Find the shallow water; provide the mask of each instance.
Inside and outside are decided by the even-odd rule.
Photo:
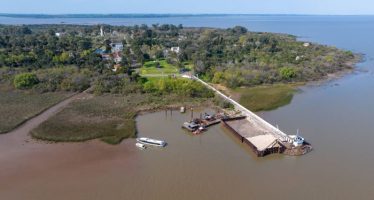
[[[270,112],[259,113],[266,119],[288,133],[295,133],[299,127],[302,135],[314,146],[314,151],[302,157],[292,157],[277,155],[257,159],[246,146],[242,145],[228,132],[219,125],[200,136],[193,136],[180,129],[181,123],[190,118],[189,114],[182,115],[176,111],[171,115],[160,112],[139,116],[137,120],[140,135],[164,139],[170,144],[164,149],[153,148],[142,151],[134,147],[134,140],[128,140],[116,147],[97,142],[69,144],[51,144],[24,142],[24,135],[13,136],[22,142],[13,143],[6,138],[11,136],[0,136],[0,199],[151,199],[275,199],[371,199],[374,194],[374,154],[371,149],[374,144],[373,120],[374,116],[374,73],[373,69],[374,59],[374,16],[232,16],[228,17],[137,19],[105,19],[110,24],[172,23],[177,24],[182,23],[188,26],[230,27],[236,25],[244,25],[252,30],[288,33],[297,35],[302,39],[323,43],[365,54],[365,62],[358,65],[357,71],[350,75],[316,86],[307,86],[302,88],[303,92],[295,96],[291,104]],[[83,22],[76,19],[74,23],[97,23],[88,19]],[[0,17],[0,24],[5,22]]]

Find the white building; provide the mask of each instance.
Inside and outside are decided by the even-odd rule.
[[[60,37],[66,34],[64,33],[56,32],[55,35],[56,37]]]
[[[124,45],[121,43],[111,43],[112,51],[113,52],[119,52],[123,51]]]
[[[100,30],[100,36],[103,37],[104,35],[103,27],[101,25]]]
[[[171,51],[177,53],[177,55],[180,51],[180,47],[171,47]]]
[[[303,46],[305,47],[309,47],[310,45],[310,43],[304,43]]]

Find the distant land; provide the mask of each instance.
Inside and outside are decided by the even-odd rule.
[[[201,16],[228,16],[233,15],[234,17],[234,14],[14,14],[0,13],[1,18],[2,17],[24,18],[157,18],[178,17],[182,17]],[[236,17],[240,14],[235,14]]]
[[[298,14],[153,14],[149,13],[139,14],[18,14],[4,13],[0,13],[0,17],[24,18],[38,18],[42,19],[55,18],[158,18],[181,17],[204,17],[209,16],[213,17],[232,16],[346,16],[344,15],[320,15]],[[363,15],[346,15],[349,16],[365,16]]]

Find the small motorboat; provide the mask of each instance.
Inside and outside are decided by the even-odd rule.
[[[139,138],[135,139],[138,140],[136,141],[142,144],[149,145],[151,145],[161,147],[165,147],[167,143],[165,141],[159,140],[149,138],[141,137],[143,138]]]
[[[209,120],[207,121],[214,120],[214,116],[207,113],[203,113],[205,114],[202,116],[204,120]]]
[[[199,124],[198,124],[193,121],[191,122],[185,122],[182,127],[183,128],[184,128],[190,131],[194,131],[198,129],[199,128]]]
[[[144,144],[140,143],[136,143],[135,145],[137,145],[135,146],[141,149],[146,149],[146,146]]]
[[[180,110],[181,113],[185,113],[186,111],[185,107],[181,107]]]

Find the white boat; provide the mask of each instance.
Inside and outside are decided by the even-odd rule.
[[[297,135],[292,135],[288,136],[292,139],[292,143],[295,147],[302,146],[304,143],[305,139],[299,135],[299,130],[297,130]]]
[[[135,143],[136,147],[143,149],[147,148],[146,147],[144,144],[140,143],[136,143],[136,145]]]
[[[185,107],[181,107],[180,110],[181,113],[185,113],[186,110]]]
[[[143,138],[139,138],[135,139],[138,140],[136,141],[143,144],[157,146],[161,147],[165,147],[167,143],[165,141],[153,139],[142,137]]]

